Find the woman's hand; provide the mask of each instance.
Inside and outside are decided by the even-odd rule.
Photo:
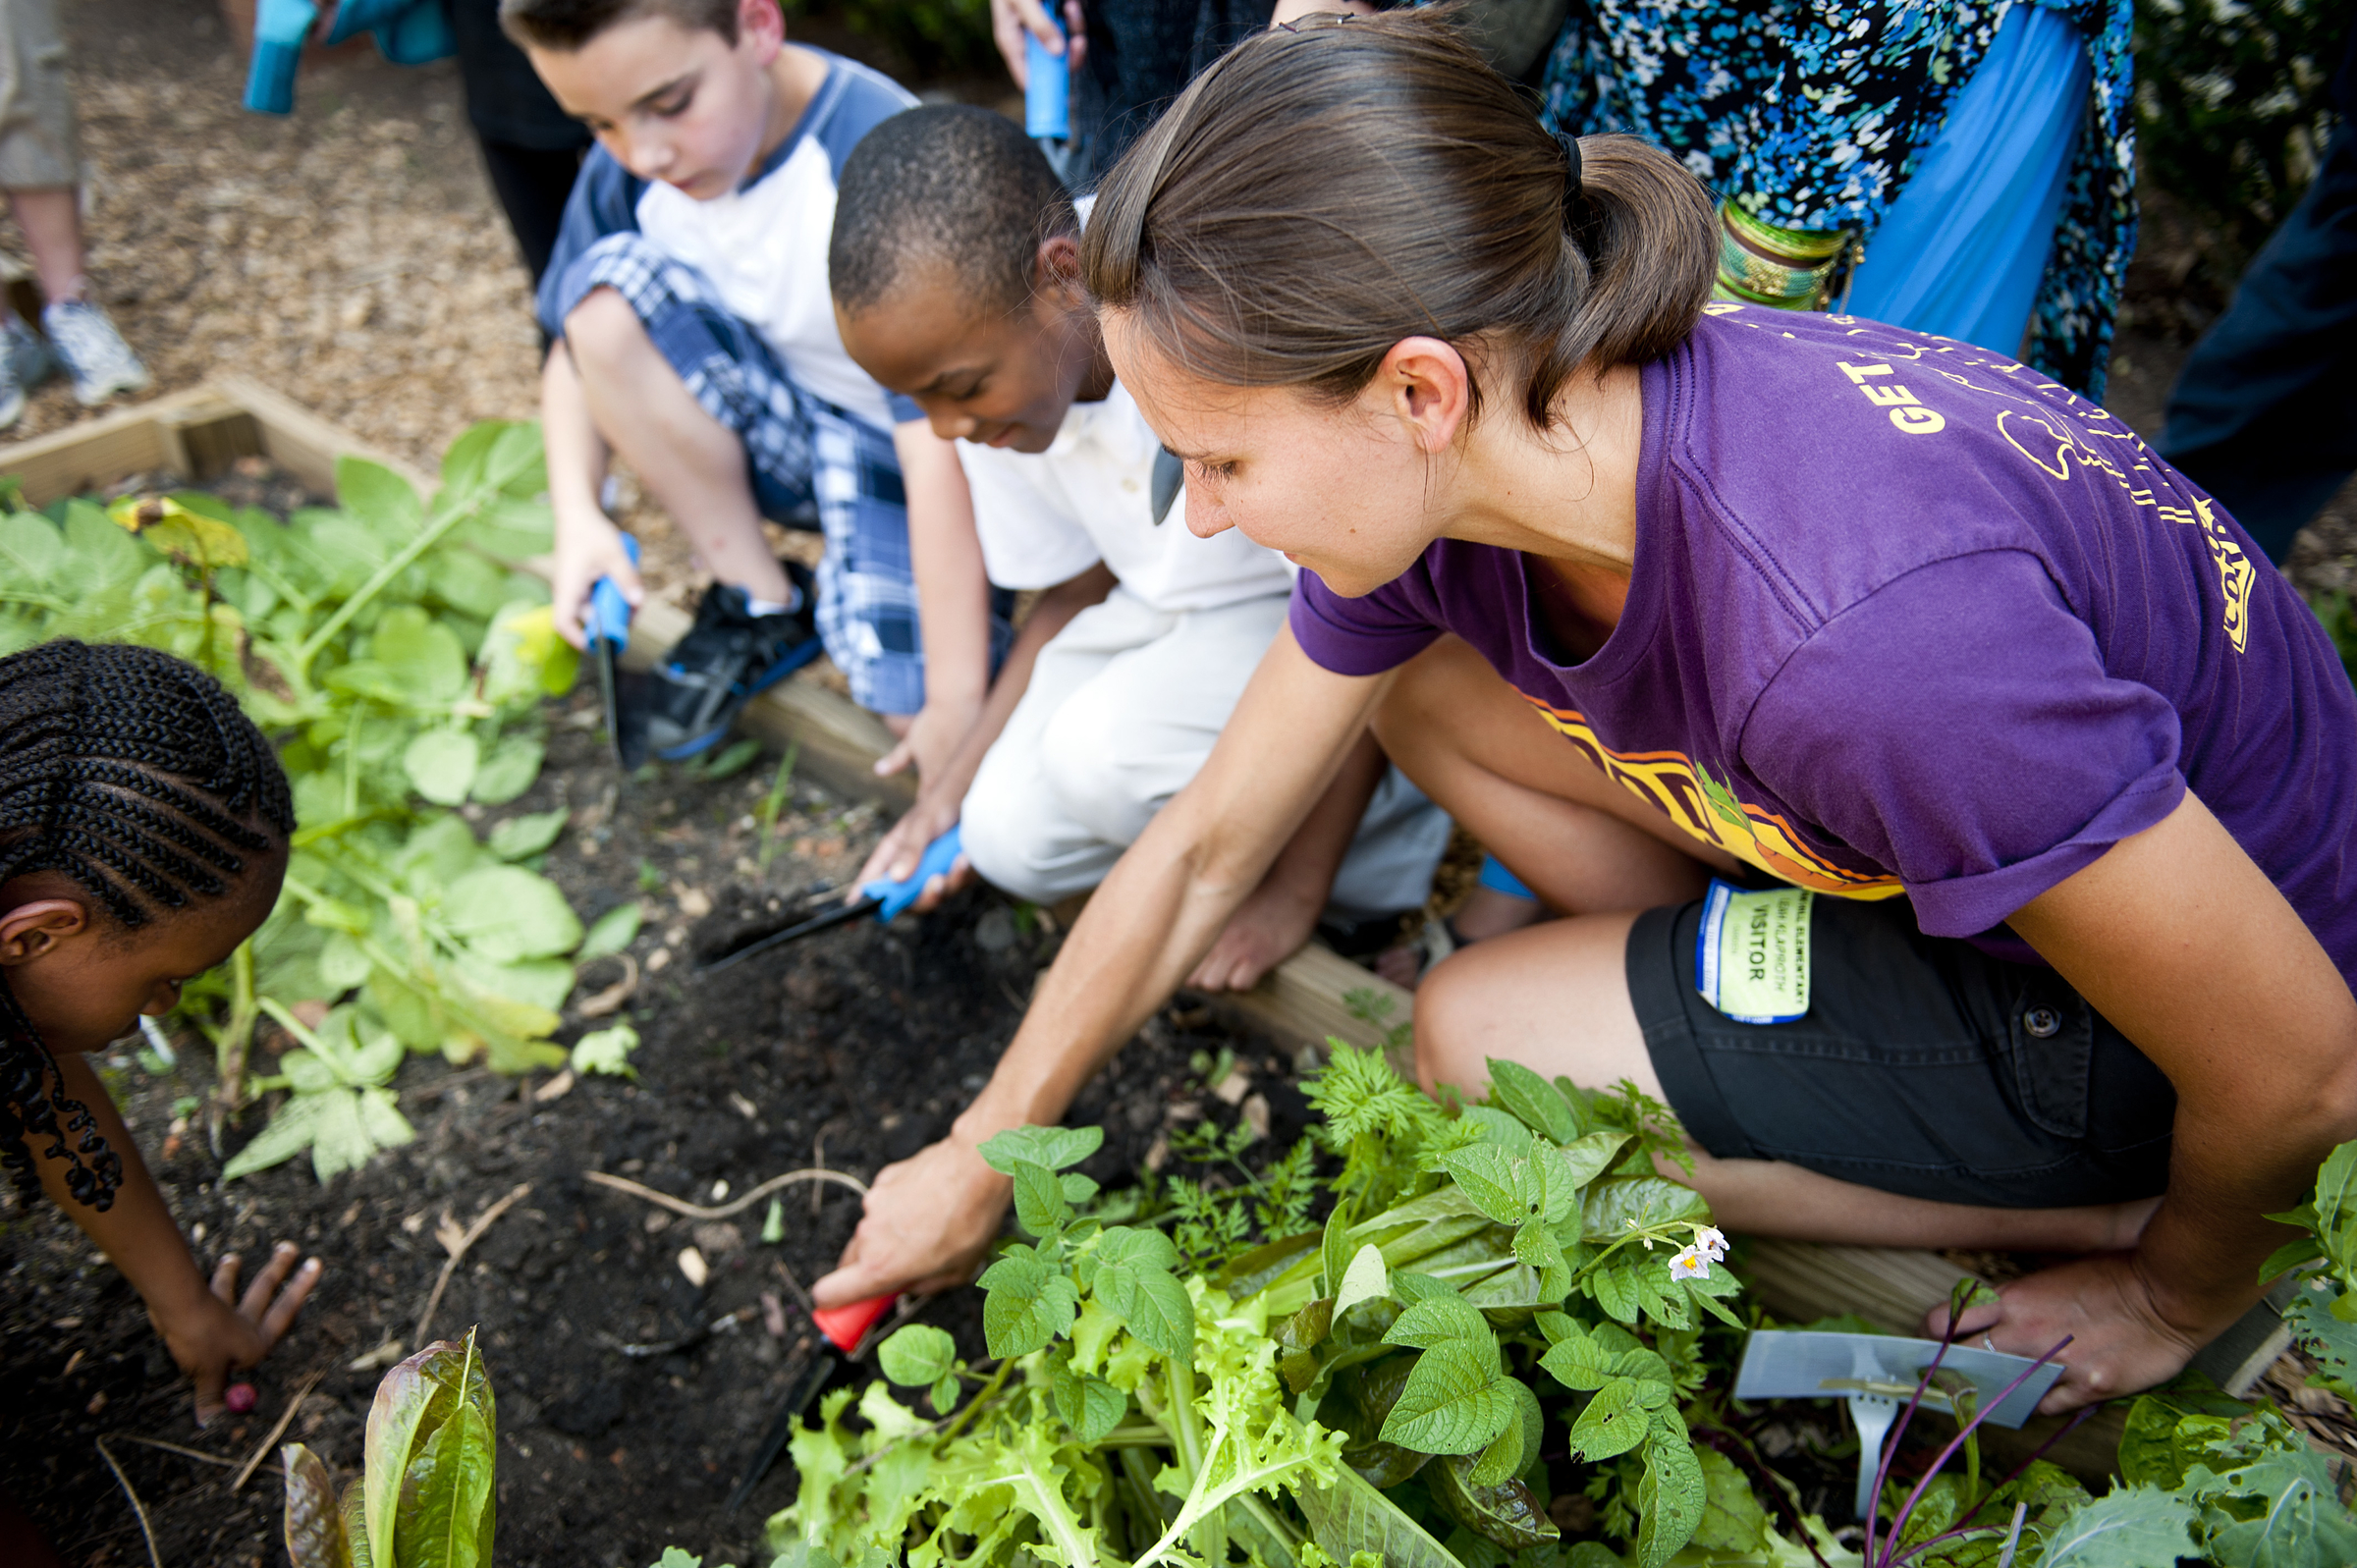
[[[225,1409],[224,1390],[230,1372],[257,1365],[285,1333],[323,1275],[321,1260],[312,1256],[296,1269],[297,1249],[292,1242],[281,1242],[241,1298],[236,1291],[242,1262],[236,1253],[225,1255],[215,1269],[208,1291],[193,1293],[186,1303],[166,1310],[150,1309],[150,1319],[180,1367],[194,1382],[196,1424],[202,1428]]]
[[[986,1165],[975,1145],[954,1131],[951,1136],[881,1171],[866,1195],[862,1219],[836,1270],[813,1284],[812,1297],[821,1308],[839,1306],[892,1292],[929,1293],[961,1284],[973,1276],[984,1253],[997,1234],[1011,1197],[1012,1182]]]
[[[2044,1354],[2068,1335],[2071,1341],[2054,1358],[2067,1369],[2039,1406],[2041,1414],[2057,1414],[2156,1385],[2178,1374],[2202,1346],[2233,1322],[2186,1325],[2169,1321],[2131,1252],[2088,1256],[2027,1276],[1999,1288],[1999,1301],[1966,1308],[1957,1342],[2031,1358]],[[1948,1313],[1944,1303],[1926,1315],[1925,1333],[1937,1337],[1946,1329]]]

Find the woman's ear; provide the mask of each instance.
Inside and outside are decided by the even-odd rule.
[[[69,897],[35,898],[13,906],[0,915],[0,968],[23,965],[55,949],[63,942],[92,929],[89,913],[84,903]]]
[[[1419,449],[1434,457],[1450,449],[1462,431],[1471,407],[1471,373],[1460,351],[1446,341],[1429,337],[1409,337],[1394,345],[1380,364],[1373,385],[1395,418],[1408,430]]]

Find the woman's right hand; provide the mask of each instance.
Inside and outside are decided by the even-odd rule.
[[[976,1145],[953,1131],[951,1136],[881,1171],[865,1196],[863,1217],[836,1270],[813,1283],[811,1296],[821,1308],[845,1305],[891,1292],[930,1293],[964,1283],[973,1276],[986,1250],[997,1235],[1012,1193],[1012,1182],[985,1164]]]
[[[584,517],[557,520],[552,590],[552,609],[557,632],[576,648],[585,648],[583,619],[591,590],[600,578],[610,577],[634,611],[644,599],[641,575],[625,549],[622,532],[600,512]]]
[[[1060,33],[1039,0],[989,0],[993,37],[1016,87],[1027,88],[1026,32],[1039,38],[1049,54],[1067,55],[1068,69],[1076,70],[1086,57],[1086,37],[1081,0],[1065,0],[1063,11],[1066,32]]]

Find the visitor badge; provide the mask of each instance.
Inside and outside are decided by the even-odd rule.
[[[1808,1011],[1810,981],[1810,912],[1815,893],[1789,887],[1748,892],[1714,878],[1704,903],[1696,950],[1696,986],[1702,997],[1717,1010],[1735,1021],[1750,1024],[1772,1024],[1797,1020]]]

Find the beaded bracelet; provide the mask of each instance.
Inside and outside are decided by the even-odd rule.
[[[1811,310],[1823,308],[1828,279],[1852,239],[1845,231],[1809,231],[1781,228],[1764,223],[1729,200],[1722,203],[1720,261],[1715,293],[1720,297],[1781,308]]]

